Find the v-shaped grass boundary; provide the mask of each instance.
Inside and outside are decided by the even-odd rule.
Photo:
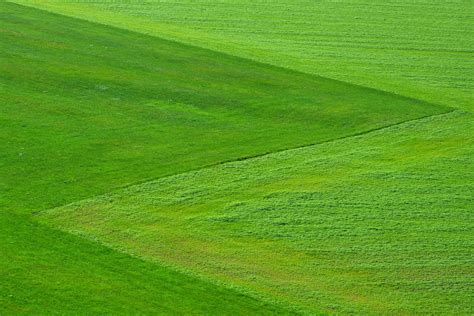
[[[242,161],[237,161],[159,179],[40,213],[38,219],[60,229],[92,239],[113,248],[215,280],[226,282],[275,298],[321,312],[365,313],[395,311],[416,312],[428,308],[441,312],[450,310],[455,299],[457,308],[466,309],[463,289],[467,281],[465,273],[469,243],[455,242],[469,237],[466,219],[469,215],[469,186],[458,187],[461,175],[470,176],[466,162],[473,153],[467,135],[473,128],[470,114],[457,111],[395,125],[361,135],[312,146],[285,151]],[[448,293],[426,272],[434,269],[444,285],[449,283],[453,290]],[[419,290],[425,281],[431,284],[432,301],[423,300],[424,292]],[[317,301],[310,299],[319,292]]]

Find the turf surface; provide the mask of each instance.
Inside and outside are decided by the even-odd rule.
[[[153,264],[115,251],[108,248],[33,222],[29,216],[3,213],[0,216],[0,280],[0,312],[4,315],[32,314],[36,315],[53,314],[167,314],[223,314],[227,315],[244,314],[289,314],[284,308],[266,304],[230,289],[188,276],[157,264]]]
[[[281,179],[284,187],[266,188],[266,200],[258,190],[255,200],[236,190],[244,204],[221,197],[224,188],[232,189],[232,178],[218,166],[208,170],[220,181],[217,185],[198,172],[183,175],[185,186],[199,180],[194,189],[177,187],[186,195],[177,197],[190,213],[163,214],[163,226],[176,219],[177,225],[154,236],[141,222],[156,225],[157,214],[148,214],[144,202],[133,205],[137,217],[129,216],[136,230],[121,228],[130,203],[123,197],[107,206],[114,212],[94,216],[111,216],[118,226],[107,241],[103,234],[112,227],[108,221],[84,223],[82,211],[71,207],[78,220],[65,218],[64,209],[38,216],[48,223],[87,232],[88,236],[155,261],[147,263],[37,223],[27,214],[114,190],[118,187],[229,160],[346,136],[405,120],[450,111],[445,107],[261,64],[202,49],[54,15],[1,2],[1,90],[0,206],[2,210],[2,312],[150,312],[176,313],[194,311],[201,313],[239,313],[279,313],[286,312],[237,293],[245,289],[313,311],[408,312],[469,313],[472,267],[472,238],[469,191],[472,187],[472,115],[461,111],[403,126],[360,142],[361,146],[399,156],[398,140],[415,147],[405,150],[413,159],[373,160],[375,183],[363,181],[352,163],[365,165],[366,156],[347,139],[342,141],[354,156],[352,161],[341,157],[344,171],[364,184],[358,191],[337,180],[339,152],[314,153],[329,166],[325,180],[333,184],[326,205],[313,195],[294,191],[297,186],[314,190],[317,176],[297,157],[291,157],[292,180],[280,167],[249,162],[249,193],[255,195],[255,182]],[[18,1],[61,13],[196,45],[313,74],[319,74],[453,107],[472,109],[472,13],[467,2],[418,3],[395,1],[374,5],[359,0],[348,3],[317,3],[281,1],[276,3],[224,2],[208,6],[203,2]],[[326,254],[338,254],[342,260],[354,259],[347,249],[347,232],[358,227],[351,238],[376,252],[353,266]],[[296,225],[288,215],[300,211],[291,204],[306,199],[307,209],[334,208],[334,213],[302,212],[302,222]],[[192,275],[204,276],[222,285],[239,285],[235,292],[163,267],[155,260],[164,261]],[[320,238],[336,243],[307,254],[307,261],[280,255],[286,251],[297,256]],[[403,238],[417,241],[421,246],[405,247],[393,237],[393,223],[407,224],[406,228],[395,227]],[[176,249],[154,246],[143,250],[148,237],[180,244]],[[152,208],[162,209],[154,183],[150,184]],[[341,213],[361,209],[361,219],[340,219]],[[328,232],[326,238],[308,233],[304,226]],[[360,205],[328,203],[355,197]],[[388,236],[386,241],[375,234],[380,227]],[[221,240],[223,235],[237,241],[229,246]],[[271,218],[264,217],[260,209],[274,211]],[[217,255],[214,266],[202,260]],[[247,247],[249,254],[236,251],[232,247]],[[195,261],[186,261],[185,253],[193,253]],[[249,277],[241,273],[250,267],[255,269]],[[206,244],[201,240],[214,240],[215,249]],[[100,199],[83,203],[102,206]],[[135,192],[129,199],[144,197],[143,193]],[[424,252],[429,257],[409,259]],[[323,224],[336,219],[334,228]],[[380,247],[381,240],[395,248]],[[111,283],[121,291],[109,292]],[[395,257],[394,250],[401,250],[402,257]],[[364,226],[376,223],[375,231]],[[284,277],[293,272],[299,279]],[[195,254],[199,246],[207,252]],[[214,211],[223,205],[222,215]],[[382,217],[378,211],[391,210]],[[209,200],[200,198],[200,189]],[[385,256],[395,261],[388,265]],[[450,222],[442,224],[441,215]],[[302,273],[303,266],[313,269]],[[419,220],[425,214],[429,222]]]
[[[163,276],[158,272],[149,277],[144,267],[146,277],[136,279],[132,285],[124,281],[131,277],[109,270],[133,267],[134,259],[119,265],[113,255],[90,259],[93,251],[73,239],[47,245],[56,239],[54,231],[31,224],[38,233],[26,233],[30,227],[26,218],[15,214],[25,214],[99,194],[127,184],[223,161],[352,134],[400,121],[441,112],[447,108],[256,63],[196,48],[2,2],[2,97],[1,134],[2,140],[2,194],[1,198],[4,238],[2,253],[5,276],[2,281],[7,311],[64,311],[126,312],[135,309],[146,311],[157,309],[186,312],[193,303],[203,313],[230,300],[229,311],[242,313],[262,305],[250,299],[248,304],[232,291],[224,295],[207,283],[191,280],[160,267],[170,275]],[[124,299],[137,300],[141,292],[135,292],[148,278],[152,279],[150,287],[176,277],[175,288],[190,288],[190,298],[181,299],[182,292],[171,298],[165,293],[157,302],[145,300],[138,305],[123,306]],[[93,281],[102,278],[104,284],[121,284],[123,295],[104,294],[104,288]],[[84,259],[91,271],[76,286],[78,274],[85,266]],[[205,290],[215,301],[199,305]],[[337,92],[340,87],[348,91],[344,94]],[[163,291],[163,286],[148,295]],[[367,107],[380,110],[367,111]],[[15,254],[14,249],[23,250]]]

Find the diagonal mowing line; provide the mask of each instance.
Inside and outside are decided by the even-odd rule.
[[[235,162],[248,160],[266,156],[282,152],[296,150],[309,147],[316,146],[323,144],[330,143],[349,138],[361,136],[374,132],[391,128],[397,126],[412,122],[419,121],[429,118],[443,116],[456,112],[464,112],[458,109],[449,108],[449,110],[443,113],[433,114],[411,119],[388,125],[370,129],[339,137],[323,141],[311,143],[299,146],[285,148],[269,152],[266,152],[254,155],[245,156],[234,159],[231,159],[206,165],[201,167],[190,169],[184,172],[179,172],[170,174],[163,176],[151,178],[118,187],[118,190],[160,179],[171,177],[196,171],[210,168]]]
[[[98,21],[88,18],[76,16],[70,13],[60,13],[54,10],[38,7],[33,4],[23,3],[18,3],[14,0],[2,0],[8,3],[27,8],[45,12],[55,15],[69,18],[75,20],[79,20],[117,30],[138,34],[142,36],[155,38],[160,40],[177,44],[187,47],[197,48],[201,50],[219,54],[220,55],[234,58],[246,61],[249,63],[263,65],[268,67],[287,71],[291,73],[304,75],[309,77],[327,80],[348,86],[357,87],[385,94],[429,103],[433,105],[439,105],[434,103],[401,94],[396,92],[379,89],[373,87],[332,78],[299,70],[289,67],[274,64],[247,57],[238,56],[231,53],[209,48],[174,38],[173,39],[142,31],[119,26]],[[442,105],[447,108],[449,106]]]
[[[262,157],[279,153],[289,151],[335,142],[340,140],[362,136],[382,130],[388,129],[408,123],[417,121],[421,121],[426,119],[435,117],[446,116],[456,112],[464,112],[462,110],[450,108],[450,110],[443,113],[428,115],[422,117],[411,119],[396,123],[380,127],[374,128],[348,135],[324,141],[312,143],[300,146],[291,147],[271,152],[267,152],[255,155],[245,156],[234,159],[227,160],[210,164],[200,167],[181,172],[174,173],[158,177],[148,178],[141,181],[131,183],[126,185],[120,186],[111,191],[102,193],[101,194],[84,199],[74,201],[64,205],[60,205],[50,208],[32,212],[32,216],[36,216],[42,213],[52,209],[74,204],[80,201],[91,199],[137,185],[138,185],[166,178],[215,167],[240,161],[244,161]]]

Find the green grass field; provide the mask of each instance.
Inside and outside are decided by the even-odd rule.
[[[290,314],[285,308],[262,302],[223,286],[219,286],[184,274],[158,264],[153,264],[83,239],[44,226],[32,221],[31,217],[3,211],[0,220],[0,248],[2,256],[0,260],[0,309],[3,315],[18,314],[190,314],[218,314],[233,315],[237,313],[264,314]]]
[[[381,4],[359,1],[332,3],[277,1],[273,3],[184,1],[49,1],[18,0],[0,3],[0,226],[0,314],[33,313],[194,314],[349,314],[472,314],[474,286],[473,228],[474,191],[472,98],[474,65],[472,7],[467,1],[425,3],[399,0]]]

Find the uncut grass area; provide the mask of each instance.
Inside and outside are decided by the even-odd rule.
[[[234,284],[298,306],[301,310],[312,313],[401,314],[419,314],[428,311],[435,314],[469,314],[472,309],[473,239],[473,207],[474,171],[470,163],[474,152],[472,113],[453,112],[448,114],[407,123],[365,135],[213,167],[165,178],[41,213],[39,217],[43,222],[153,261],[175,265],[196,274]]]

